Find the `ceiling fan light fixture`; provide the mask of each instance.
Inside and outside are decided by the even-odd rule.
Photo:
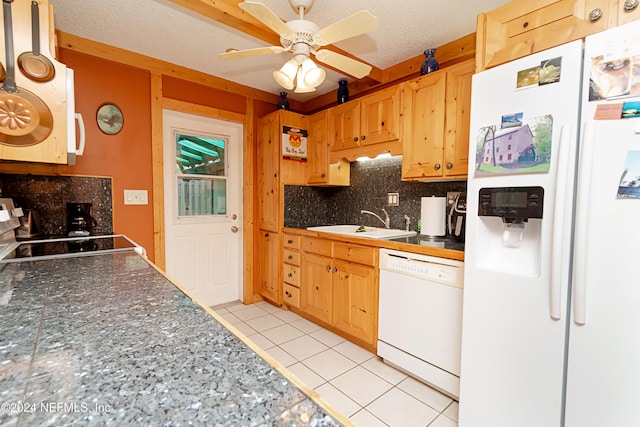
[[[305,86],[307,86],[315,88],[321,84],[322,84],[326,76],[326,73],[324,69],[320,68],[308,57],[301,65],[300,73],[298,79],[298,83],[301,79],[300,76],[302,76],[302,80]]]
[[[293,89],[298,69],[298,64],[293,58],[284,64],[281,69],[273,72],[273,76],[275,81],[284,88],[289,90]]]
[[[308,93],[313,92],[317,89],[313,86],[306,85],[303,78],[302,77],[302,73],[299,73],[297,79],[296,84],[297,82],[296,87],[294,91],[294,93]]]

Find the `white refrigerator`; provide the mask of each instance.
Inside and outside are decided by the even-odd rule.
[[[532,55],[475,75],[473,80],[468,184],[459,425],[463,427],[484,426],[640,426],[640,275],[636,267],[640,267],[640,101],[640,23],[636,22],[588,37],[584,44],[578,41]]]

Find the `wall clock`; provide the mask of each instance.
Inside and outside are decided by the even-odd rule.
[[[102,132],[108,135],[114,135],[120,132],[123,126],[123,116],[121,110],[115,105],[111,103],[102,104],[97,111],[96,119],[99,127]]]

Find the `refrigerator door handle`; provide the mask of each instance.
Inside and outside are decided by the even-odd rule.
[[[564,232],[569,225],[564,224],[565,218],[565,214],[571,207],[571,197],[566,197],[567,194],[571,194],[571,182],[569,178],[570,167],[569,160],[569,151],[573,144],[571,144],[572,130],[572,126],[568,125],[563,125],[560,130],[559,146],[555,171],[555,186],[556,190],[554,204],[554,213],[552,239],[552,244],[549,261],[550,263],[550,317],[555,320],[560,320],[562,316],[561,301],[562,269],[564,262],[563,250],[564,238]]]
[[[588,235],[591,179],[593,168],[595,145],[595,121],[590,120],[585,124],[584,135],[581,146],[581,152],[579,164],[579,173],[577,187],[577,196],[576,219],[574,247],[575,247],[573,291],[573,299],[574,322],[578,325],[586,325],[586,288],[588,248]]]

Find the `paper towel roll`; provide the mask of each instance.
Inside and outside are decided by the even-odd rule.
[[[421,235],[430,236],[446,236],[446,197],[433,197],[421,197]]]

